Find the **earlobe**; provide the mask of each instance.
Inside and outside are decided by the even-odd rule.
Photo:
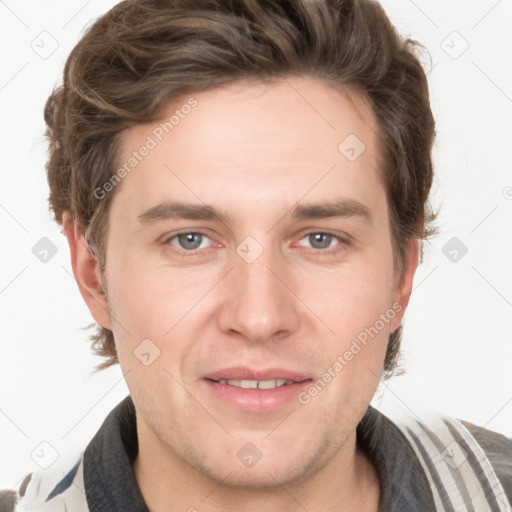
[[[111,321],[108,306],[101,279],[101,274],[99,270],[99,263],[89,248],[85,240],[81,226],[74,221],[70,212],[63,213],[63,230],[68,242],[70,249],[72,267],[80,292],[96,322],[101,326],[107,329],[111,329]]]
[[[408,247],[404,265],[404,269],[400,281],[396,284],[393,299],[393,304],[400,304],[400,310],[394,317],[390,324],[390,332],[394,332],[399,327],[409,302],[412,291],[414,277],[419,261],[419,241],[415,239],[410,239],[408,242]]]

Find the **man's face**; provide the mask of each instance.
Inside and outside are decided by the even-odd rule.
[[[386,195],[379,169],[374,120],[367,105],[359,97],[342,94],[314,80],[295,78],[269,85],[240,83],[193,95],[198,105],[180,110],[188,98],[172,103],[162,120],[167,121],[177,108],[181,119],[167,135],[157,123],[136,126],[122,134],[121,165],[151,139],[156,143],[117,187],[110,214],[105,277],[113,330],[120,362],[137,411],[139,435],[157,452],[180,462],[185,471],[197,472],[230,485],[272,486],[300,481],[355,448],[355,429],[374,394],[381,375],[389,333],[398,327],[402,313],[394,302],[403,298],[395,282]],[[207,215],[189,215],[171,205],[178,202],[192,209],[214,209],[222,219]],[[338,213],[324,218],[322,207],[339,206]]]

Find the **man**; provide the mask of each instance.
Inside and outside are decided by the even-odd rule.
[[[433,176],[431,153],[434,131],[425,75],[413,52],[414,44],[400,39],[377,3],[369,1],[222,2],[141,0],[122,2],[94,24],[71,53],[65,68],[63,85],[51,95],[45,112],[50,143],[48,170],[51,206],[67,237],[77,284],[100,329],[93,339],[98,353],[107,357],[104,367],[119,362],[131,394],[110,415],[84,452],[69,465],[34,474],[25,482],[17,510],[244,511],[512,510],[512,442],[501,435],[450,418],[395,423],[369,406],[378,384],[396,369],[402,322],[424,239],[434,231],[428,198]]]

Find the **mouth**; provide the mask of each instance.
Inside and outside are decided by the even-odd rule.
[[[290,385],[294,383],[294,381],[287,380],[283,379],[267,380],[252,380],[222,379],[218,381],[213,381],[218,383],[238,387],[244,389],[255,389],[264,390],[273,389],[278,387]]]
[[[247,412],[270,412],[278,409],[297,400],[297,395],[313,382],[312,378],[306,375],[283,369],[255,370],[247,368],[230,368],[209,374],[203,377],[203,382],[205,382],[210,393],[223,403]]]

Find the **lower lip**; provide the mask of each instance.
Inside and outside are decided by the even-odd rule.
[[[246,389],[221,383],[204,378],[204,381],[215,396],[237,408],[249,412],[272,412],[294,401],[298,401],[297,396],[311,384],[311,379],[304,381],[265,390],[255,389]]]

